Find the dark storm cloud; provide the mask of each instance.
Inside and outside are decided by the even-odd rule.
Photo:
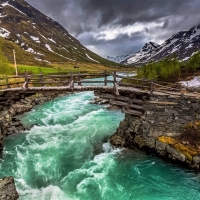
[[[161,40],[165,39],[178,31],[188,29],[197,24],[200,20],[200,15],[199,11],[200,5],[200,0],[192,0],[188,1],[184,0],[165,0],[167,1],[159,0],[55,0],[44,0],[40,1],[36,0],[27,0],[30,4],[57,21],[65,27],[72,35],[76,37],[86,46],[86,42],[81,35],[85,33],[95,35],[95,33],[99,33],[103,30],[108,30],[114,27],[125,27],[133,25],[137,23],[144,24],[144,33],[141,31],[142,40],[139,48],[143,46],[144,40],[153,39]],[[106,41],[106,44],[114,45],[124,42],[121,47],[126,52],[126,45],[132,42],[132,53],[138,45],[135,45],[135,41],[131,36],[127,37],[127,40],[121,40],[118,35],[114,40]],[[145,26],[149,23],[163,23],[160,26],[156,27],[157,31]],[[89,45],[94,45],[96,41],[105,43],[101,40],[93,39]],[[112,54],[117,52],[116,50],[111,52]],[[101,47],[100,43],[97,44]]]
[[[143,44],[145,43],[143,34],[139,33],[141,32],[137,32],[133,34],[132,33],[129,37],[127,34],[122,34],[118,35],[118,37],[112,40],[107,41],[105,40],[98,40],[90,33],[85,33],[80,35],[78,39],[81,41],[84,41],[84,43],[86,46],[90,46],[90,45],[94,46],[94,49],[92,50],[99,50],[97,51],[101,54],[99,55],[125,55],[130,54],[137,51],[141,48],[141,44]]]

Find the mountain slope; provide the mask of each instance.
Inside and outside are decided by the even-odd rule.
[[[19,57],[24,58],[17,61],[22,63],[31,62],[47,62],[45,63],[54,62],[79,62],[104,63],[109,62],[96,54],[92,52],[86,48],[76,39],[69,34],[68,31],[57,22],[53,20],[46,16],[23,0],[0,0],[0,35],[2,38],[3,50],[8,59],[12,61],[12,49],[14,48],[19,56],[18,59]]]
[[[145,60],[151,55],[155,53],[159,47],[159,44],[151,42],[147,43],[146,43],[142,49],[135,54],[134,54],[130,57],[129,58],[124,60],[123,62],[122,60],[122,63],[127,64],[129,64],[141,62]]]
[[[138,66],[142,65],[151,61],[158,61],[163,59],[168,56],[173,56],[177,57],[178,60],[183,61],[188,59],[192,55],[196,52],[200,50],[200,25],[198,25],[193,27],[190,29],[191,30],[178,32],[178,33],[173,35],[162,44],[160,45],[157,44],[152,42],[146,43],[144,47],[139,51],[128,58],[120,62],[127,65],[131,64],[137,66]]]
[[[131,54],[132,55],[128,55],[114,56],[116,57],[112,56],[105,56],[104,58],[108,60],[112,61],[116,63],[121,63],[125,60],[131,57],[133,55]]]

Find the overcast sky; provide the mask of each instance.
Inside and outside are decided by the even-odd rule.
[[[113,56],[131,54],[137,51],[144,46],[145,43],[151,41],[161,44],[165,40],[175,33],[182,30],[187,30],[200,23],[200,0],[25,0],[30,4],[48,16],[59,22],[63,26],[67,29],[69,33],[80,41],[85,47],[102,56],[108,55]]]

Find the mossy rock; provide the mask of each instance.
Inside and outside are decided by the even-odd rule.
[[[168,144],[175,148],[175,149],[183,154],[187,157],[187,159],[191,161],[193,157],[198,155],[199,151],[198,152],[198,148],[192,146],[187,144],[182,144],[181,141],[178,140],[174,138],[167,136],[162,136],[158,138],[158,140],[163,142],[164,143]]]

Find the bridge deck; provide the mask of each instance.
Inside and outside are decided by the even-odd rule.
[[[69,86],[50,87],[45,87],[45,86],[43,87],[30,87],[26,89],[24,89],[20,87],[13,88],[9,88],[1,90],[2,92],[9,91],[28,91],[51,91],[55,90],[60,91],[91,91],[98,90],[113,91],[114,89],[114,87],[106,86],[75,86],[72,88]],[[136,88],[130,87],[123,87],[119,86],[118,89],[121,92],[128,92],[140,94],[146,94],[150,93],[148,91],[144,91]]]
[[[21,87],[12,88],[8,88],[1,90],[1,92],[10,91],[14,91],[12,92],[19,91],[55,91],[53,90],[62,91],[92,91],[97,90],[112,91],[114,90],[114,87],[108,86],[74,86],[73,89],[69,86],[60,86],[48,87],[45,86],[41,87],[30,87],[26,89],[24,89]],[[138,89],[134,87],[127,87],[119,86],[116,88],[120,91],[119,92],[131,93],[138,94],[150,94],[150,91],[146,90]],[[181,96],[181,92],[168,91],[166,90],[164,91],[154,91],[153,94],[155,95],[164,96],[168,95],[179,98]],[[195,98],[199,98],[200,100],[200,93],[188,92],[187,92],[183,95],[186,96]]]

